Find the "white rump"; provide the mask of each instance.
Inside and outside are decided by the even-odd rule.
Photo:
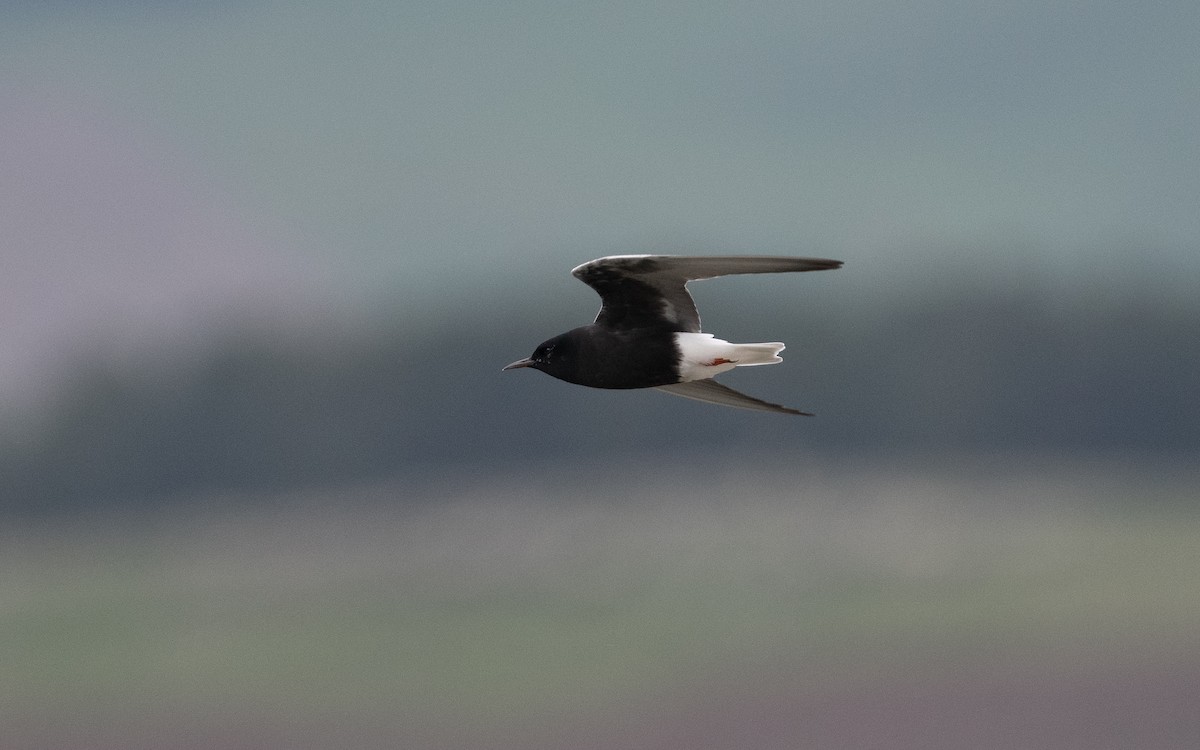
[[[712,334],[700,333],[676,332],[675,337],[680,353],[680,380],[685,382],[710,378],[739,366],[750,366],[780,363],[782,359],[779,354],[786,346],[781,342],[738,344],[715,338]]]

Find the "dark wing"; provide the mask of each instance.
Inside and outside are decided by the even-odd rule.
[[[703,379],[656,387],[657,389],[674,395],[709,403],[747,409],[797,415],[812,416],[812,414],[758,399],[739,392],[710,379]]]
[[[595,323],[613,329],[624,329],[665,326],[674,331],[700,332],[700,319],[693,300],[685,287],[688,281],[735,274],[798,272],[835,269],[843,265],[841,261],[823,259],[762,256],[671,256],[630,255],[599,258],[576,267],[571,273],[597,291],[603,302]]]

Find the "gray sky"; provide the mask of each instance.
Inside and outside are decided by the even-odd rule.
[[[387,295],[411,301],[414,313],[526,272],[557,279],[582,259],[618,252],[759,252],[825,255],[852,261],[860,285],[885,285],[934,257],[971,267],[1028,263],[1058,281],[1080,268],[1121,267],[1128,252],[1167,277],[1200,279],[1200,58],[1195,42],[1200,5],[1181,2],[476,3],[27,3],[0,9],[0,284],[5,320],[0,355],[7,383],[36,382],[83,346],[129,346],[207,326],[222,316],[352,308]]]

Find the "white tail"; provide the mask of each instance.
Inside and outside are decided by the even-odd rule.
[[[772,342],[768,343],[738,344],[729,344],[735,351],[736,366],[750,366],[781,363],[782,359],[779,354],[786,346],[780,342]]]
[[[783,362],[778,355],[786,346],[780,342],[737,344],[715,338],[712,334],[676,332],[676,342],[680,352],[680,379],[684,382],[709,378],[739,366],[750,366],[772,364]]]

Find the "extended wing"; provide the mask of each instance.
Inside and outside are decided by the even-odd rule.
[[[709,403],[747,409],[797,415],[812,416],[812,414],[758,399],[739,392],[710,379],[703,379],[656,387],[657,389],[670,394]]]
[[[736,274],[795,272],[837,269],[843,264],[839,261],[821,259],[766,256],[676,256],[627,255],[603,257],[578,266],[571,272],[598,292],[603,302],[595,323],[613,329],[628,329],[646,327],[668,327],[671,331],[700,332],[701,322],[693,300],[685,287],[688,281]]]

